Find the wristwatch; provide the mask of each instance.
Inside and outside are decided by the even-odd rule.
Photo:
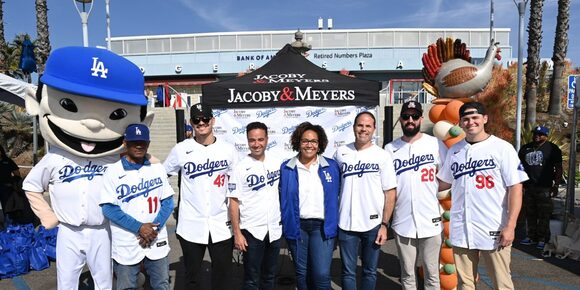
[[[388,223],[383,221],[382,223],[381,221],[381,225],[385,226],[385,228],[388,228]]]

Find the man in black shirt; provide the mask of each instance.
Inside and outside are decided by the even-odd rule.
[[[547,141],[549,129],[543,126],[538,126],[533,129],[533,141],[523,146],[519,152],[519,157],[529,178],[524,184],[524,198],[525,214],[527,225],[527,238],[521,241],[521,244],[528,245],[532,245],[537,243],[537,248],[543,249],[546,242],[548,242],[550,237],[549,223],[552,210],[552,203],[551,198],[557,194],[558,189],[562,176],[562,153],[558,146],[551,142]]]

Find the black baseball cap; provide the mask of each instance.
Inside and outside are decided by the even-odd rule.
[[[460,107],[459,112],[460,118],[461,118],[467,115],[478,113],[482,115],[487,115],[485,107],[482,103],[478,102],[467,102],[469,103],[465,103]],[[470,109],[474,109],[477,111],[473,112],[471,111],[469,112],[465,112]]]
[[[405,102],[402,107],[400,113],[401,114],[404,112],[408,110],[414,110],[418,111],[421,115],[423,114],[423,110],[421,105],[419,102],[412,100]]]
[[[211,118],[213,117],[213,113],[211,108],[210,107],[206,105],[202,105],[201,103],[196,103],[198,104],[193,105],[190,110],[190,117],[191,119],[200,118]]]

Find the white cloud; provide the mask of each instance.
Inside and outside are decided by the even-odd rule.
[[[228,31],[236,31],[245,30],[248,28],[238,19],[233,16],[238,14],[234,12],[235,6],[229,1],[203,1],[179,0],[186,8],[190,10],[196,15],[206,22],[208,26],[212,26],[218,29],[222,29]]]

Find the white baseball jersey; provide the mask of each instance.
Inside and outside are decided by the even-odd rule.
[[[186,240],[197,244],[207,244],[211,232],[212,242],[218,242],[228,239],[232,236],[227,207],[227,194],[228,176],[237,161],[237,153],[233,145],[217,139],[215,143],[205,146],[198,143],[193,139],[188,139],[179,143],[172,149],[164,163],[165,168],[168,174],[176,174],[180,170],[182,174],[181,183],[181,195],[176,233]]]
[[[489,250],[497,249],[499,242],[498,237],[508,218],[508,200],[507,187],[520,183],[528,179],[515,150],[511,144],[494,136],[490,136],[488,139],[474,144],[470,144],[463,140],[451,147],[448,152],[443,168],[436,176],[443,181],[451,184],[452,200],[450,228],[450,237],[453,246],[472,249]]]
[[[365,232],[372,229],[381,223],[383,214],[385,196],[384,191],[395,188],[397,184],[392,160],[390,155],[385,150],[373,144],[371,147],[358,151],[355,147],[353,142],[339,147],[335,153],[334,158],[340,167],[342,184],[339,209],[339,227],[344,230],[349,231]]]
[[[51,205],[57,217],[60,222],[75,226],[87,225],[92,226],[103,224],[105,219],[100,208],[100,193],[102,178],[109,165],[120,159],[117,155],[98,158],[85,158],[76,156],[56,147],[52,147],[49,153],[43,157],[27,176],[23,183],[23,190],[33,192],[44,192],[48,189],[51,201]]]
[[[268,233],[270,241],[278,240],[281,236],[282,232],[279,193],[278,185],[280,177],[280,169],[281,161],[267,154],[263,162],[255,159],[249,156],[244,157],[236,166],[230,179],[228,197],[233,197],[239,199],[240,223],[240,228],[249,231],[256,239],[263,240]]]
[[[110,166],[104,177],[101,193],[101,204],[109,203],[120,207],[122,211],[142,223],[152,223],[157,216],[163,199],[170,197],[175,193],[168,182],[166,172],[161,164],[154,164],[143,166],[137,170],[124,170],[121,159],[114,164]],[[144,248],[139,245],[138,235],[127,230],[111,222],[112,258],[122,265],[133,265],[138,263],[146,257],[152,260],[156,260],[166,257],[170,249],[168,241],[167,231],[165,226],[159,230],[158,235],[149,248]]]
[[[398,235],[409,238],[426,238],[440,234],[442,230],[441,223],[441,216],[438,200],[436,196],[438,191],[438,181],[436,177],[437,172],[445,158],[447,150],[444,144],[434,137],[423,133],[420,138],[411,143],[406,142],[399,138],[385,146],[385,150],[391,154],[397,179],[397,200],[395,206],[392,224],[392,228]]]

